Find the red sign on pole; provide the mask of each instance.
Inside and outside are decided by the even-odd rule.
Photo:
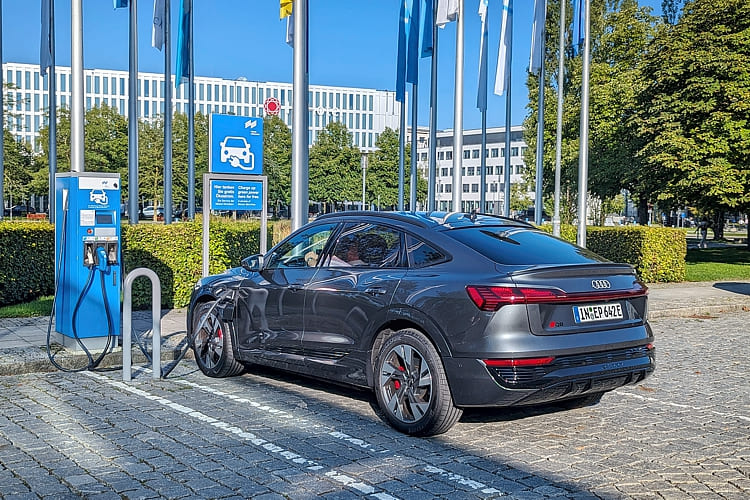
[[[270,97],[265,100],[264,105],[264,109],[266,114],[271,115],[279,115],[280,109],[280,103],[278,99],[274,97]]]

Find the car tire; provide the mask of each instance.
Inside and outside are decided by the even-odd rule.
[[[200,303],[194,311],[192,328],[193,334],[191,343],[197,365],[204,374],[210,377],[220,378],[238,375],[243,371],[244,365],[237,361],[234,356],[231,329],[230,325],[218,316],[218,311],[214,307],[215,301]],[[205,322],[201,323],[208,314]]]
[[[378,403],[390,424],[399,431],[416,436],[430,436],[446,432],[458,421],[462,414],[462,410],[454,406],[450,389],[442,362],[435,348],[425,335],[414,329],[403,329],[396,332],[384,342],[375,361],[374,374],[374,386]]]

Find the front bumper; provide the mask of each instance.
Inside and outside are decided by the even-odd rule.
[[[489,367],[481,360],[473,358],[444,358],[445,368],[455,405],[463,407],[494,407],[539,404],[572,398],[589,394],[609,391],[625,385],[639,383],[655,370],[655,352],[653,347],[641,346],[589,353],[559,356],[549,365],[526,367]]]

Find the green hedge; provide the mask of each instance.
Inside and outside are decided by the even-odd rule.
[[[687,248],[684,232],[678,229],[643,226],[608,227],[588,226],[586,239],[588,249],[614,262],[621,262],[633,265],[640,279],[646,282],[675,282],[684,281],[686,269],[685,259]],[[577,234],[577,226],[561,225],[561,237],[566,240],[575,243]],[[551,233],[552,225],[543,225],[539,228]]]
[[[154,270],[161,279],[162,307],[183,307],[187,304],[195,282],[202,276],[202,226],[200,222],[183,222],[168,225],[154,224],[122,225],[124,270],[126,274],[136,268],[145,267]],[[0,222],[0,306],[28,301],[37,297],[54,294],[54,225],[44,222]],[[210,227],[210,254],[209,273],[220,273],[230,267],[238,266],[243,258],[259,251],[259,222],[226,222],[213,220]],[[133,308],[148,308],[151,304],[151,284],[147,278],[138,278],[133,285]],[[271,245],[273,225],[269,224],[269,249]]]
[[[47,222],[1,221],[0,226],[0,305],[26,302],[37,297],[52,294],[54,287],[54,226]]]

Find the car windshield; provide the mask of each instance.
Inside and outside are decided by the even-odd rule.
[[[445,233],[457,240],[498,263],[506,265],[530,265],[587,263],[608,262],[607,260],[588,250],[574,245],[540,231],[523,228],[493,227],[470,227],[450,230]]]
[[[245,141],[241,138],[227,138],[225,144],[226,147],[240,148],[244,148],[246,145]]]

